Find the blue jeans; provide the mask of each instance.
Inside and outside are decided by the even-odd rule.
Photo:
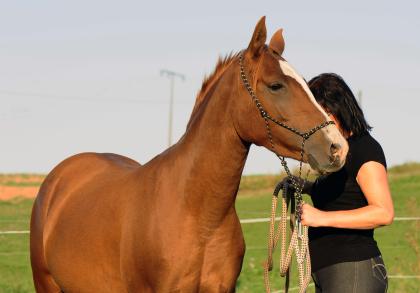
[[[360,261],[339,263],[323,268],[312,274],[316,289],[315,293],[382,293],[387,291],[388,283],[387,272],[381,256],[377,256],[367,260]]]

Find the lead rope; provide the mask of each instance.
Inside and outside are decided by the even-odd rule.
[[[272,151],[276,154],[285,170],[294,190],[294,195],[289,197],[288,193],[289,183],[283,185],[281,220],[275,235],[275,222],[278,198],[278,194],[281,188],[280,182],[276,187],[273,193],[268,243],[268,256],[264,266],[264,281],[267,293],[271,293],[269,273],[273,268],[273,254],[281,235],[280,276],[286,276],[285,288],[285,292],[288,292],[289,283],[290,267],[293,252],[295,253],[298,267],[300,293],[304,293],[311,279],[311,267],[309,250],[308,245],[308,227],[301,224],[301,215],[303,202],[302,195],[302,191],[306,180],[310,172],[308,172],[305,179],[298,183],[292,175],[284,157],[279,155],[276,151],[273,141],[269,120],[278,125],[302,137],[301,154],[301,158],[299,168],[299,177],[301,180],[302,170],[302,165],[304,153],[304,146],[307,139],[317,131],[335,122],[327,121],[319,125],[304,133],[270,116],[264,109],[261,103],[254,92],[246,76],[243,64],[243,54],[239,53],[240,72],[241,78],[247,90],[265,122],[266,129]],[[290,227],[292,232],[290,242],[286,251],[287,224],[286,222],[289,203],[291,207]]]
[[[288,292],[290,273],[290,268],[293,252],[295,253],[297,262],[299,279],[299,292],[304,293],[311,279],[311,266],[308,242],[308,227],[301,224],[301,211],[303,202],[302,195],[303,188],[309,174],[308,170],[306,177],[300,184],[295,180],[290,171],[284,157],[278,156],[288,176],[290,183],[286,180],[282,187],[279,181],[273,193],[268,242],[268,254],[267,259],[264,265],[264,282],[267,293],[271,293],[269,273],[273,268],[273,254],[281,236],[280,269],[280,276],[286,277],[285,286],[285,292]],[[277,233],[275,233],[275,223],[278,201],[278,195],[281,188],[283,189],[282,196],[282,205],[280,222],[278,226]],[[287,236],[287,213],[289,205],[291,206],[290,227],[292,232],[288,248],[286,248]],[[305,140],[304,138],[302,144],[301,159],[299,169],[299,179],[302,175],[302,171],[303,151]],[[290,186],[294,189],[294,194],[290,195],[288,191]],[[271,136],[271,130],[268,126],[269,139]],[[270,142],[273,148],[275,147],[270,138]]]
[[[286,276],[285,288],[285,292],[288,292],[290,269],[293,251],[295,253],[297,261],[299,276],[299,282],[300,292],[305,292],[311,277],[311,268],[309,251],[308,246],[308,229],[306,225],[299,228],[300,223],[298,223],[294,226],[295,221],[299,221],[295,217],[294,205],[293,200],[288,193],[288,186],[283,186],[282,200],[281,219],[276,234],[274,233],[275,229],[275,218],[276,214],[279,188],[279,184],[278,186],[273,194],[268,245],[268,258],[264,265],[264,279],[266,288],[266,292],[271,292],[270,286],[269,273],[273,267],[273,259],[272,255],[281,237],[280,275],[283,277]],[[291,212],[290,223],[292,234],[288,248],[286,250],[287,235],[287,212],[289,204],[291,207]]]

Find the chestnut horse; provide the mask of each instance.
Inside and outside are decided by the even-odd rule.
[[[241,269],[245,247],[241,226],[234,205],[244,165],[252,143],[272,149],[266,130],[266,125],[240,78],[239,54],[220,60],[214,73],[203,83],[185,133],[177,143],[142,166],[131,159],[115,154],[84,153],[68,158],[50,172],[41,187],[33,207],[30,239],[31,261],[36,292],[165,292],[233,292]],[[269,45],[265,45],[266,37],[265,17],[257,24],[248,48],[242,54],[246,73],[256,94],[271,117],[299,130],[307,130],[328,121],[328,116],[316,102],[302,78],[297,74],[282,56],[284,45],[281,30],[274,34]],[[348,146],[335,125],[328,125],[311,136],[306,142],[304,160],[310,162],[312,166],[324,171],[337,171],[344,163]],[[276,153],[300,160],[301,137],[269,121]]]

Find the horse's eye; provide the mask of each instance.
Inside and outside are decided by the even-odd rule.
[[[280,83],[276,83],[269,85],[269,88],[273,91],[277,91],[283,88],[284,86]]]

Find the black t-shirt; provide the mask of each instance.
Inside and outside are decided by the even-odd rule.
[[[349,210],[367,206],[367,201],[361,189],[356,180],[357,173],[362,165],[367,162],[372,161],[378,162],[382,164],[386,167],[386,162],[383,150],[378,142],[367,132],[359,136],[348,138],[349,150],[345,164],[342,169],[334,173],[319,177],[315,182],[311,191],[311,195],[314,206],[319,209],[325,211]],[[326,227],[309,227],[309,244],[312,267],[312,271],[316,271],[322,268],[333,264],[350,261],[358,261],[368,259],[372,257],[378,256],[380,252],[373,237],[374,232],[373,229],[364,230],[358,229],[349,229]]]

